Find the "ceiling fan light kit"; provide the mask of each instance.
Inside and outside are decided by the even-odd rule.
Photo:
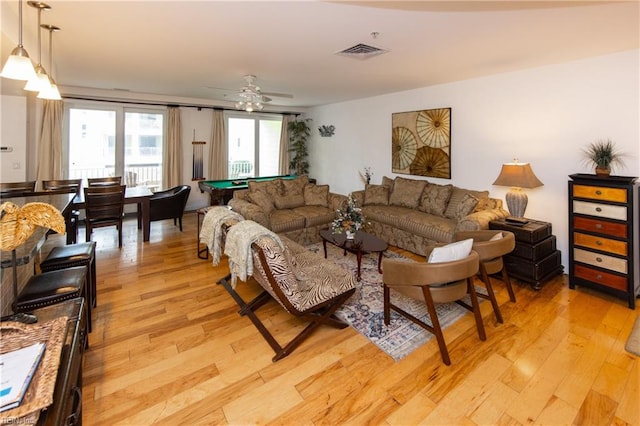
[[[238,96],[242,99],[236,103],[235,106],[237,110],[244,110],[248,112],[258,111],[262,111],[264,107],[264,103],[270,102],[271,99],[263,95],[259,86],[254,84],[256,79],[255,75],[244,75],[247,85],[241,88]]]

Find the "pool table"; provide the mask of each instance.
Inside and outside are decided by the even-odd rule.
[[[198,184],[201,193],[208,192],[210,197],[210,205],[226,205],[233,196],[234,190],[244,189],[248,189],[248,181],[264,181],[278,178],[287,179],[293,179],[298,176],[293,175],[283,175],[279,176],[260,177],[252,178],[231,179],[225,180],[211,180],[199,181]],[[314,181],[311,178],[310,181]]]

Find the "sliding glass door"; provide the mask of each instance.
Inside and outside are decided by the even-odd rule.
[[[148,186],[153,190],[161,188],[162,176],[162,153],[166,122],[164,110],[153,110],[88,103],[86,104],[72,104],[67,107],[67,148],[64,156],[68,175],[70,179],[112,176],[122,176],[124,184],[128,186]]]
[[[279,174],[279,152],[282,117],[258,114],[245,114],[227,113],[228,173],[229,179],[234,179],[250,177],[273,176]]]

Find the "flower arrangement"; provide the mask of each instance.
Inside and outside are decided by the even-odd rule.
[[[365,218],[360,207],[358,207],[354,196],[350,193],[347,198],[347,203],[345,207],[337,210],[337,218],[332,223],[332,230],[334,234],[347,233],[348,238],[352,235],[354,235],[356,231],[362,228],[366,223]]]
[[[373,172],[371,171],[371,167],[367,166],[360,173],[361,177],[362,177],[366,184],[370,184],[371,178],[373,176]]]

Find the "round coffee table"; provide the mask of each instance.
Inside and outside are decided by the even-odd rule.
[[[383,252],[388,249],[388,244],[375,236],[360,230],[356,232],[354,239],[347,239],[344,233],[338,234],[334,234],[332,230],[328,229],[323,229],[319,233],[323,241],[324,255],[327,259],[327,242],[328,242],[344,250],[344,256],[348,252],[355,254],[357,258],[357,280],[361,281],[361,262],[363,254],[375,253],[379,253],[378,260],[378,272],[382,274],[381,263]]]

